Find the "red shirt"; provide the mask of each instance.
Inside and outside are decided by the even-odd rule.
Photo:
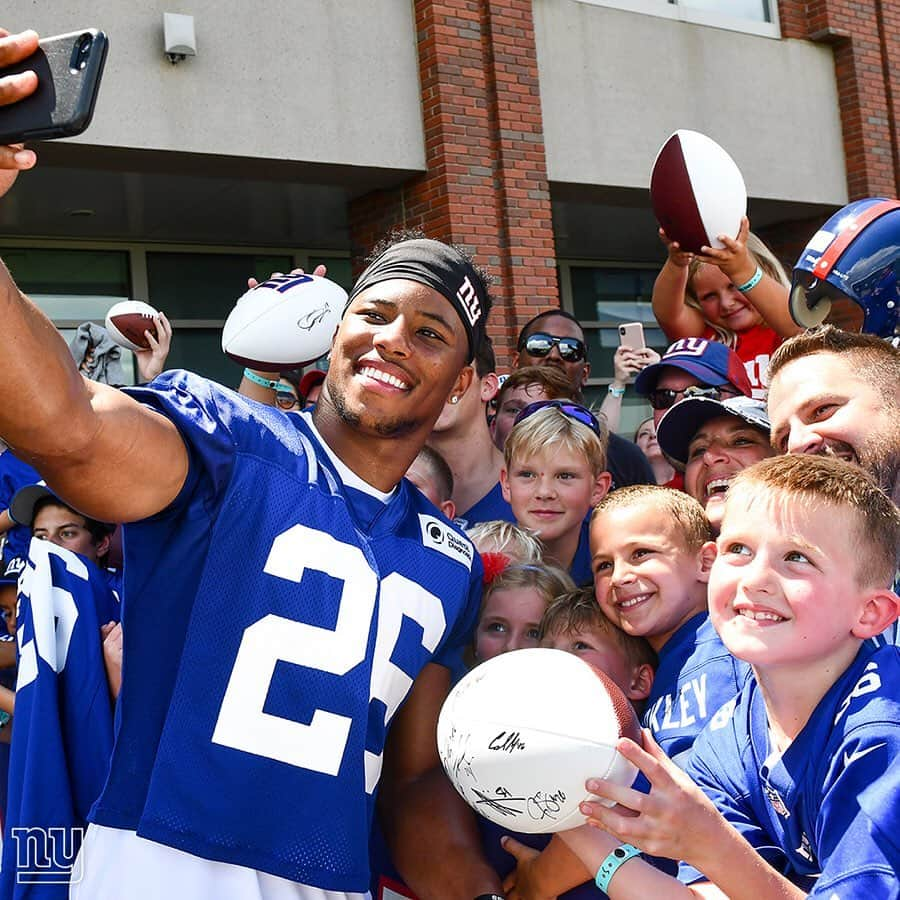
[[[744,364],[749,379],[753,388],[752,397],[759,399],[766,399],[767,389],[766,373],[771,355],[784,340],[773,329],[766,325],[759,324],[737,334],[737,343],[735,351]],[[707,328],[701,337],[716,341],[717,337],[712,328]]]

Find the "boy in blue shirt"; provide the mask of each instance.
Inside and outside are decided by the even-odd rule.
[[[754,675],[737,698],[732,714],[713,724],[696,742],[686,775],[670,764],[646,734],[643,750],[630,741],[620,741],[619,751],[639,765],[653,786],[649,796],[592,779],[588,789],[639,814],[631,815],[593,803],[582,807],[599,829],[579,829],[569,843],[613,899],[644,896],[885,898],[898,896],[898,859],[886,835],[893,833],[896,816],[896,764],[900,749],[900,651],[894,646],[874,648],[868,639],[882,632],[900,614],[900,598],[890,590],[900,544],[900,513],[883,491],[858,468],[833,458],[784,456],[762,461],[739,475],[730,491],[709,587],[711,619],[729,650],[752,665]],[[680,886],[637,859],[633,843],[643,851],[681,858]]]
[[[660,486],[634,485],[609,494],[599,505],[591,521],[591,545],[596,597],[605,614],[627,633],[646,638],[660,660],[642,721],[668,756],[682,765],[698,734],[724,704],[733,699],[748,676],[748,666],[733,658],[714,631],[707,614],[707,583],[714,554],[711,527],[700,504],[684,493]]]

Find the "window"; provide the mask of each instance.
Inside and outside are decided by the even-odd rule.
[[[776,0],[578,0],[580,2],[609,7],[702,25],[757,34],[763,36],[780,38],[780,30]]]
[[[613,356],[619,344],[618,325],[625,322],[643,322],[646,345],[662,354],[669,343],[657,324],[651,308],[652,287],[659,269],[659,265],[635,265],[607,263],[560,262],[559,266],[560,288],[563,306],[577,317],[585,332],[591,371],[585,397],[590,404],[599,405],[613,376]],[[630,437],[639,422],[649,414],[649,405],[629,388],[624,399],[620,433]]]
[[[185,368],[235,388],[240,380],[241,367],[221,353],[221,328],[234,303],[245,289],[248,275],[262,280],[274,271],[286,272],[298,265],[310,271],[321,262],[328,267],[328,276],[349,290],[352,275],[349,257],[318,253],[297,254],[286,251],[236,249],[225,252],[191,252],[190,248],[143,245],[124,249],[95,245],[91,247],[59,246],[34,247],[12,240],[0,247],[0,256],[5,260],[17,283],[52,320],[68,343],[80,323],[88,321],[102,323],[109,308],[119,300],[140,296],[165,313],[175,327],[167,368]],[[122,361],[127,381],[134,381],[134,361],[129,351],[123,350]]]

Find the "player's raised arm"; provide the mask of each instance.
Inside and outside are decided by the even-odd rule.
[[[175,498],[187,474],[187,451],[173,423],[113,388],[82,378],[66,345],[50,321],[17,288],[4,264],[0,261],[0,355],[3,361],[3,376],[0,385],[0,434],[19,456],[33,464],[57,493],[85,514],[105,521],[131,521],[158,512]]]

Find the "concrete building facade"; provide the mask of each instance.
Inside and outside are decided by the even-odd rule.
[[[790,263],[806,239],[833,210],[858,196],[897,194],[900,9],[882,0],[677,0],[265,0],[252,6],[199,0],[176,10],[154,0],[137,10],[112,1],[18,2],[6,28],[35,27],[46,36],[93,25],[108,33],[111,49],[94,121],[81,137],[37,146],[41,162],[0,205],[0,248],[21,282],[48,308],[63,329],[98,314],[112,296],[147,298],[177,322],[173,360],[234,383],[239,371],[217,351],[217,330],[250,274],[325,261],[336,279],[348,283],[365,252],[391,228],[410,225],[471,247],[497,278],[498,302],[491,329],[504,366],[519,328],[535,311],[560,304],[576,313],[588,329],[595,388],[610,377],[617,321],[644,320],[653,343],[663,342],[649,312],[649,288],[663,257],[646,190],[655,153],[675,128],[690,128],[709,134],[732,154],[747,181],[752,226]],[[198,55],[173,65],[163,53],[162,22],[166,11],[194,16]]]

